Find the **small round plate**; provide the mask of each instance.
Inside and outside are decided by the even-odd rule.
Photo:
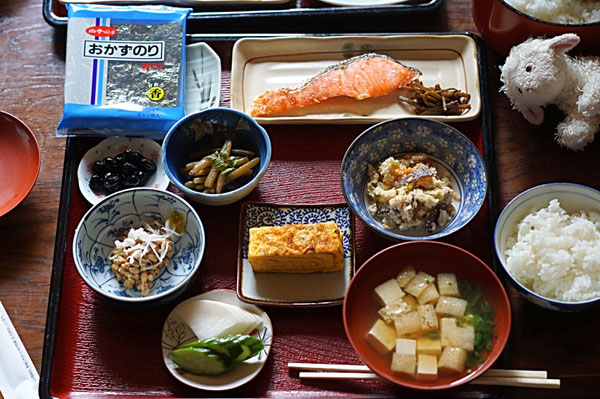
[[[37,140],[31,130],[21,121],[10,114],[0,111],[0,216],[6,214],[20,203],[28,194],[32,188],[37,178],[40,166],[40,152]]]
[[[156,142],[150,139],[140,138],[108,138],[102,141],[97,145],[86,152],[79,164],[77,172],[79,188],[82,194],[93,206],[106,197],[106,195],[94,193],[89,186],[89,181],[92,175],[92,166],[94,162],[101,160],[107,157],[113,157],[127,149],[141,153],[143,156],[152,160],[156,163],[157,169],[155,173],[143,187],[147,187],[161,189],[166,189],[170,183],[163,167],[161,146]]]
[[[270,352],[273,333],[272,324],[267,314],[257,306],[239,301],[235,291],[221,289],[215,290],[190,298],[176,306],[168,316],[163,327],[162,340],[162,353],[165,364],[172,375],[184,384],[200,389],[214,391],[221,391],[235,388],[248,382],[258,375],[264,366]],[[176,315],[175,310],[184,303],[200,299],[205,299],[218,301],[237,306],[261,317],[263,324],[262,330],[257,332],[255,336],[263,341],[264,349],[256,356],[236,365],[233,369],[221,375],[214,376],[198,375],[181,370],[174,364],[169,355],[172,350],[186,343],[196,340],[197,338],[188,325]]]

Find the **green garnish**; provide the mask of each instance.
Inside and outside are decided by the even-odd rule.
[[[467,309],[465,313],[470,316],[463,319],[475,328],[475,334],[474,351],[469,354],[466,363],[467,367],[472,367],[482,363],[484,359],[484,352],[491,350],[492,338],[494,335],[495,322],[493,320],[495,312],[491,304],[488,300],[482,300],[482,293],[480,287],[476,284],[469,281],[461,280],[459,283],[459,289],[462,298],[468,301]]]
[[[440,339],[440,334],[439,330],[435,330],[428,332],[426,335],[426,337],[432,340],[436,340]]]
[[[223,150],[219,150],[204,158],[210,159],[213,163],[213,166],[224,175],[232,172],[235,168],[237,164],[240,160],[238,157],[232,156],[227,157],[227,152]]]

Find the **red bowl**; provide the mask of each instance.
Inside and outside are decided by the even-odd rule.
[[[343,319],[346,333],[353,347],[365,364],[381,377],[391,382],[405,387],[422,390],[438,390],[456,387],[476,378],[491,366],[502,352],[508,339],[511,323],[511,312],[508,297],[500,281],[491,269],[477,257],[458,247],[444,243],[432,241],[422,241],[397,244],[381,251],[365,262],[353,278],[346,294],[343,306]],[[493,338],[491,351],[485,354],[484,362],[471,373],[452,376],[439,376],[436,381],[424,382],[400,377],[392,373],[390,366],[391,362],[391,354],[381,355],[365,340],[365,336],[378,317],[377,311],[380,307],[374,298],[373,291],[376,286],[391,278],[395,277],[400,270],[407,265],[412,265],[418,270],[433,274],[440,272],[454,272],[458,279],[469,280],[478,283],[482,290],[484,299],[489,300],[495,310],[495,317],[497,337]]]
[[[581,39],[577,47],[577,50],[597,52],[600,47],[600,22],[585,24],[564,24],[548,22],[532,17],[517,10],[502,0],[474,0],[471,2],[473,19],[481,35],[488,44],[500,54],[507,55],[511,48],[531,37],[543,36],[550,37],[568,33],[577,33]]]
[[[37,140],[32,132],[25,124],[15,117],[0,110],[0,216],[6,214],[20,203],[28,194],[32,188],[38,176],[40,165],[40,152]]]

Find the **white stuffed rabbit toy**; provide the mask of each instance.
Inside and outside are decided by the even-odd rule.
[[[585,57],[573,58],[565,53],[579,43],[579,37],[575,34],[564,34],[550,39],[530,39],[512,48],[501,70],[502,91],[508,96],[514,108],[520,111],[529,122],[535,125],[542,124],[544,117],[543,107],[549,104],[556,104],[566,114],[566,118],[556,127],[556,139],[559,143],[573,150],[580,150],[593,140],[594,136],[600,125],[600,57]]]

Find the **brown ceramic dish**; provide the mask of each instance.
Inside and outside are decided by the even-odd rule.
[[[576,48],[581,51],[596,51],[600,46],[600,22],[585,24],[562,24],[543,21],[518,11],[503,0],[473,0],[472,5],[472,13],[473,19],[481,35],[488,44],[499,53],[506,55],[514,45],[518,44],[532,36],[554,36],[566,33],[575,33],[580,36],[581,42]]]

